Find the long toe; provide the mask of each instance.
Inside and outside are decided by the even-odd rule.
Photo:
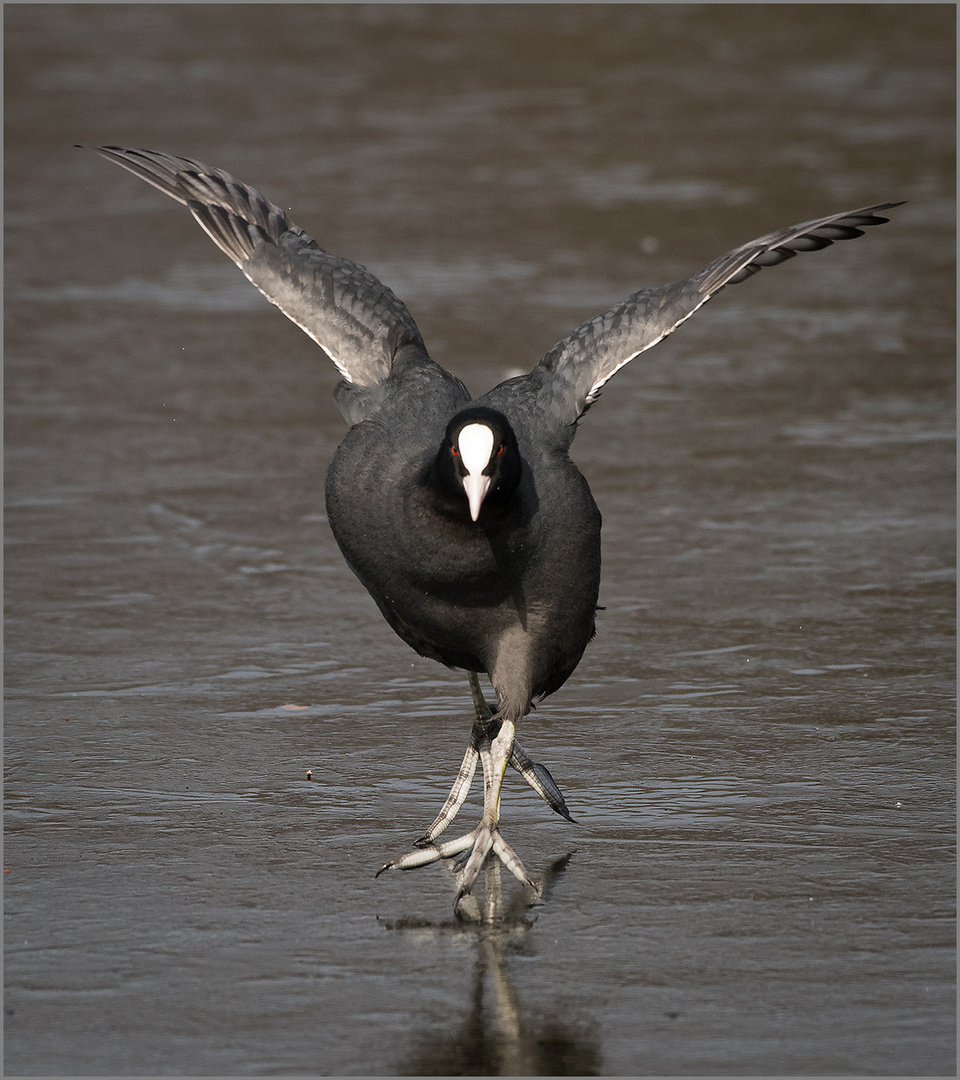
[[[561,791],[546,766],[533,761],[515,740],[509,763],[556,813],[572,823],[576,823],[568,809]]]
[[[496,829],[494,837],[493,851],[518,881],[536,891],[539,895],[540,891],[538,887],[530,877],[518,856]]]
[[[454,903],[455,909],[463,897],[470,893],[484,864],[494,845],[494,838],[496,831],[496,826],[482,823],[478,828],[472,851],[460,875],[460,888]]]
[[[462,852],[473,846],[480,828],[455,839],[439,843],[430,844],[407,853],[383,865],[377,872],[375,877],[390,869],[407,870],[430,864],[444,858],[449,858]]]
[[[424,847],[432,843],[447,827],[459,811],[469,791],[480,757],[474,740],[472,737],[467,749],[454,784],[439,814],[423,836],[415,842],[415,846]]]
[[[527,872],[521,860],[510,846],[503,838],[498,827],[480,824],[472,851],[466,860],[459,878],[460,887],[455,902],[455,908],[465,896],[470,893],[480,872],[492,852],[516,878],[523,884],[537,891],[537,887]]]

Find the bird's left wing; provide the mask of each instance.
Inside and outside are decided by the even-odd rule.
[[[545,355],[537,366],[547,398],[544,403],[567,423],[573,423],[596,398],[606,382],[623,366],[667,336],[725,285],[738,283],[767,266],[777,265],[801,252],[819,250],[837,241],[861,236],[863,228],[889,221],[879,213],[902,204],[894,202],[848,211],[781,229],[730,251],[689,279],[638,291],[600,315],[582,324]]]
[[[422,338],[406,306],[365,267],[327,253],[280,209],[259,193],[222,170],[210,168],[197,161],[153,151],[104,146],[93,149],[188,207],[200,226],[264,296],[323,348],[347,382],[359,387],[374,387],[387,378],[398,349],[412,344],[425,354]]]

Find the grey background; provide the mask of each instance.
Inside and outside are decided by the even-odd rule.
[[[8,1075],[773,1074],[954,1074],[954,390],[954,6],[896,5],[363,6],[6,5],[6,1071]],[[372,879],[433,818],[461,756],[471,714],[465,679],[417,657],[393,636],[342,562],[323,517],[322,475],[344,428],[330,398],[337,373],[311,342],[261,299],[175,203],[72,143],[141,145],[197,157],[258,186],[328,248],[369,265],[409,304],[433,355],[479,392],[533,363],[573,326],[639,287],[687,276],[730,247],[782,225],[883,200],[908,199],[889,225],[726,290],[673,336],[619,374],[583,423],[574,451],[605,515],[600,631],[571,682],[527,719],[520,738],[556,775],[580,824],[564,824],[512,779],[503,798],[506,834],[537,877],[565,857],[546,904],[484,932],[451,921],[452,888],[442,867]]]

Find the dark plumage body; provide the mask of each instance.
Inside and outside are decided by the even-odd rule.
[[[327,477],[327,516],[344,556],[395,631],[419,653],[453,667],[488,673],[498,694],[499,711],[519,720],[535,698],[555,692],[573,672],[593,632],[600,577],[600,515],[587,484],[567,454],[574,427],[547,423],[537,408],[535,383],[521,379],[505,382],[473,403],[461,383],[412,350],[393,364],[389,392],[368,418],[350,429],[333,460]],[[477,522],[470,521],[464,496],[448,501],[434,475],[436,455],[449,421],[471,405],[484,405],[504,415],[515,435],[522,475],[513,496],[501,507],[488,495]]]
[[[218,169],[157,152],[103,146],[97,151],[187,206],[200,225],[258,289],[326,350],[343,377],[334,396],[350,427],[328,471],[326,502],[331,528],[349,564],[399,636],[422,655],[470,673],[476,716],[464,762],[445,805],[415,850],[383,867],[409,868],[467,851],[458,898],[468,892],[492,850],[522,882],[533,883],[499,832],[500,785],[507,764],[517,769],[554,810],[569,818],[563,797],[546,768],[530,760],[514,737],[517,725],[536,699],[558,690],[574,670],[592,636],[600,578],[600,515],[587,484],[568,456],[579,419],[619,368],[669,334],[720,289],[803,251],[817,250],[888,220],[877,213],[898,204],[888,203],[821,218],[777,231],[728,252],[688,279],[639,291],[579,327],[549,350],[529,374],[504,382],[474,402],[463,384],[430,359],[415,323],[402,301],[363,267],[327,252],[260,193]],[[457,840],[436,841],[461,806],[479,760],[484,771],[484,812],[479,826]],[[483,700],[475,673],[487,673],[498,698],[494,715]]]

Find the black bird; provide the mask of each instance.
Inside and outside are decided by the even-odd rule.
[[[364,267],[328,253],[255,189],[196,161],[158,152],[105,146],[96,151],[187,206],[200,225],[264,295],[321,346],[342,374],[334,397],[350,428],[330,465],[325,492],[329,523],[346,560],[397,634],[420,654],[468,673],[476,712],[469,745],[449,798],[415,849],[381,868],[407,869],[464,852],[458,900],[470,890],[492,850],[521,882],[536,887],[499,830],[501,780],[508,765],[514,766],[555,811],[570,819],[562,794],[547,769],[529,758],[515,738],[516,726],[537,699],[553,693],[570,677],[594,633],[600,574],[601,517],[586,481],[567,455],[579,420],[609,379],[625,364],[669,334],[720,289],[795,255],[862,235],[861,229],[888,221],[880,213],[901,203],[879,204],[786,227],[732,250],[686,280],[639,291],[579,327],[549,350],[529,374],[509,379],[474,401],[462,382],[431,360],[406,305]],[[466,797],[479,759],[484,775],[484,809],[479,826],[455,840],[437,841]],[[487,673],[497,696],[494,712],[483,699],[478,673]]]

